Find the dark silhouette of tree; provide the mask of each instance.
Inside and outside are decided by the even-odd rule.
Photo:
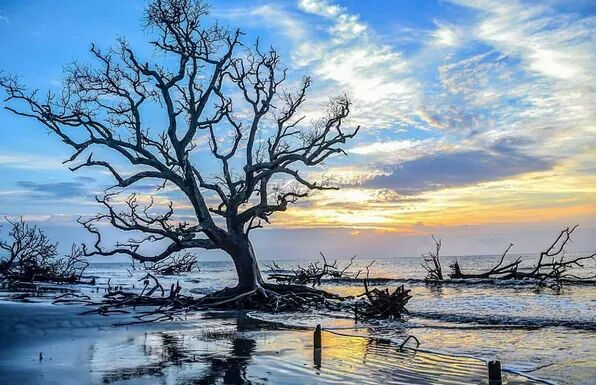
[[[595,282],[595,275],[584,277],[570,273],[573,269],[584,268],[587,261],[595,259],[595,254],[571,257],[567,257],[565,249],[578,225],[562,230],[546,250],[542,251],[531,267],[522,267],[523,263],[521,255],[508,263],[505,259],[513,246],[512,242],[505,250],[496,264],[488,270],[480,272],[468,273],[463,271],[459,262],[455,260],[449,265],[450,269],[449,276],[452,279],[464,280],[471,279],[513,280],[527,280],[534,281],[543,286],[548,286],[556,290],[562,289],[564,283],[578,282],[576,283],[586,282],[590,283]],[[444,281],[440,259],[441,240],[433,237],[437,251],[422,255],[425,262],[421,265],[427,272],[426,281],[437,283]]]
[[[567,257],[565,250],[566,245],[571,241],[571,236],[578,226],[576,226],[564,228],[546,250],[542,251],[536,261],[531,268],[525,269],[521,269],[522,258],[518,257],[511,263],[505,263],[505,257],[514,244],[510,244],[501,257],[498,263],[489,270],[479,273],[464,273],[461,268],[460,264],[455,260],[450,266],[452,271],[449,277],[459,279],[480,279],[487,278],[508,280],[509,279],[514,279],[518,280],[525,279],[535,280],[556,290],[561,290],[564,282],[572,282],[595,281],[595,275],[590,277],[581,277],[570,272],[575,268],[583,268],[586,261],[595,259],[595,254],[573,257]]]
[[[437,240],[433,235],[432,237],[435,243],[436,248],[436,252],[429,252],[426,254],[421,254],[424,261],[421,265],[427,272],[426,281],[442,281],[443,279],[442,266],[440,262],[440,251],[442,243],[441,239]]]
[[[21,219],[13,222],[7,219],[10,228],[7,238],[0,240],[0,279],[18,282],[31,282],[35,281],[69,283],[81,282],[81,278],[85,270],[89,265],[84,255],[83,249],[73,243],[70,253],[60,257],[58,251],[58,244],[51,241],[38,226],[28,224]]]
[[[67,67],[63,91],[42,96],[36,91],[29,91],[12,76],[4,76],[0,82],[7,94],[7,109],[18,115],[37,120],[75,151],[67,160],[73,171],[88,167],[104,168],[117,182],[104,196],[95,198],[105,207],[105,213],[79,221],[97,238],[93,248],[86,249],[86,254],[107,256],[125,254],[140,262],[158,262],[176,253],[191,249],[220,249],[232,256],[238,277],[237,293],[276,290],[262,281],[249,236],[250,231],[260,227],[274,213],[286,210],[289,204],[307,196],[310,191],[334,188],[327,180],[313,181],[303,174],[306,168],[318,165],[336,154],[344,154],[341,145],[357,134],[359,127],[346,131],[342,124],[349,114],[350,102],[345,95],[329,99],[324,118],[309,122],[301,112],[311,80],[305,77],[296,91],[285,90],[282,85],[286,78],[286,69],[281,68],[279,55],[274,49],[262,50],[258,42],[248,47],[241,42],[243,33],[215,25],[203,28],[202,21],[209,8],[204,2],[192,0],[152,0],[145,9],[144,26],[156,36],[151,42],[159,58],[153,63],[137,55],[126,40],[120,38],[116,47],[105,51],[93,45],[90,50],[96,62],[94,66],[75,63]],[[161,187],[174,187],[189,201],[196,220],[191,223],[177,221],[172,202],[165,213],[157,213],[152,204],[144,206],[136,195],[129,196],[120,209],[117,188],[124,189],[150,179],[158,181]],[[144,233],[143,237],[105,249],[97,224],[103,221],[125,232]],[[208,150],[219,171],[215,174],[193,157],[200,150]],[[154,256],[144,253],[141,245],[157,241],[165,248]],[[110,159],[116,154],[127,163],[126,169]],[[157,107],[164,113],[161,120],[154,117]]]

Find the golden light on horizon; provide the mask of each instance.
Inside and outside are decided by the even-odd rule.
[[[417,226],[451,226],[499,223],[541,222],[547,220],[575,218],[592,218],[595,214],[595,176],[575,173],[576,162],[571,161],[558,165],[551,170],[524,174],[503,180],[480,183],[475,185],[440,189],[435,191],[427,191],[411,196],[403,196],[387,190],[359,188],[354,187],[335,191],[325,191],[310,198],[308,206],[289,207],[288,211],[274,219],[273,225],[292,228],[345,227],[355,230],[364,229],[399,232],[417,232]]]

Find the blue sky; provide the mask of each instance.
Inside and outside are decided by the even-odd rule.
[[[313,83],[305,115],[316,118],[328,97],[347,92],[354,104],[349,124],[363,126],[359,136],[347,146],[348,156],[335,158],[313,173],[335,176],[343,189],[340,193],[319,194],[274,219],[272,227],[255,236],[257,251],[265,257],[314,255],[322,249],[338,256],[369,253],[378,256],[417,255],[427,250],[430,233],[444,236],[447,254],[500,253],[505,243],[513,241],[522,253],[536,251],[562,226],[582,224],[575,247],[583,251],[595,246],[595,3],[590,1],[548,1],[542,2],[458,0],[452,1],[347,1],[302,0],[296,1],[239,1],[213,2],[211,14],[207,21],[242,28],[247,43],[259,36],[262,45],[276,47],[289,69],[289,87],[296,85],[303,75],[312,75]],[[0,71],[21,76],[24,83],[43,92],[60,88],[63,66],[73,61],[90,62],[89,43],[109,48],[118,36],[125,36],[135,50],[152,59],[154,54],[147,42],[150,36],[140,26],[144,3],[129,1],[64,1],[58,6],[52,1],[0,1]],[[99,211],[92,198],[113,182],[98,169],[72,173],[61,163],[71,152],[35,122],[19,119],[3,109],[0,113],[0,215],[12,217],[21,216],[39,223],[62,240],[75,240],[83,236],[73,219]],[[171,190],[154,194],[163,202],[181,199]],[[207,154],[198,150],[197,162],[205,162]],[[189,212],[180,201],[180,216]],[[142,193],[150,193],[150,186],[142,186]]]

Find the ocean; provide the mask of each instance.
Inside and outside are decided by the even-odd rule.
[[[367,329],[370,335],[400,342],[408,335],[417,336],[422,350],[485,360],[500,360],[505,370],[558,384],[592,384],[595,378],[596,293],[594,284],[567,285],[559,292],[529,282],[476,280],[430,285],[423,279],[426,273],[421,266],[421,257],[377,260],[370,269],[373,286],[394,288],[400,284],[411,290],[412,298],[407,307],[410,313],[405,321],[376,320],[359,323],[359,327]],[[184,293],[198,296],[236,284],[233,263],[226,261],[199,261],[199,270],[176,277],[159,277],[165,288],[179,280]],[[122,286],[127,290],[140,290],[143,285],[139,281],[146,273],[140,266],[123,263],[92,263],[85,273],[86,279],[96,277],[97,286],[77,285],[79,291],[98,297],[104,294],[103,289],[110,279],[110,286]],[[255,319],[295,327],[314,327],[319,323],[327,330],[350,335],[356,327],[350,314],[331,314],[324,312],[315,311],[293,314],[269,314],[261,312],[249,313]],[[343,295],[357,295],[363,293],[363,281],[359,279],[336,281],[324,280],[320,288]],[[457,258],[464,271],[482,270],[494,266],[499,256],[466,256]],[[349,275],[364,269],[370,259],[357,259],[348,271]],[[290,269],[314,260],[299,261],[276,261],[281,268]],[[596,267],[592,261],[580,274],[593,275]],[[536,257],[523,256],[523,268],[532,264]],[[260,260],[264,280],[269,276],[265,264],[272,261]],[[456,258],[443,257],[445,273],[449,271],[448,264]],[[338,260],[338,266],[344,266],[349,260]]]

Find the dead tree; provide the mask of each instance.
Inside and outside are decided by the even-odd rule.
[[[306,266],[299,266],[287,272],[274,262],[265,265],[269,270],[268,279],[273,280],[279,283],[291,284],[298,284],[302,285],[309,284],[313,286],[320,285],[323,278],[342,278],[346,277],[347,271],[353,264],[355,257],[352,257],[349,263],[341,269],[337,266],[338,264],[337,260],[330,264],[322,253],[319,253],[323,260],[323,265],[316,261],[312,262]]]
[[[424,261],[421,265],[427,272],[426,280],[431,281],[442,281],[443,279],[442,267],[440,261],[440,255],[439,257],[442,242],[441,238],[437,240],[433,235],[432,237],[436,246],[436,252],[429,252],[426,254],[421,254]]]
[[[501,257],[498,263],[488,271],[480,273],[464,273],[456,260],[451,266],[451,278],[462,279],[480,279],[487,278],[508,280],[513,279],[519,280],[526,279],[533,280],[556,289],[560,289],[565,281],[582,281],[595,278],[595,276],[591,277],[581,277],[570,273],[570,270],[575,267],[583,268],[585,261],[595,258],[595,254],[572,258],[567,258],[565,254],[565,246],[570,242],[572,234],[578,225],[562,230],[551,245],[545,250],[541,252],[537,260],[534,264],[531,269],[521,269],[522,257],[516,258],[514,262],[508,263],[504,263],[505,257],[513,244],[508,247]]]
[[[96,238],[93,248],[85,249],[86,255],[127,255],[140,262],[158,262],[176,253],[192,249],[219,249],[231,256],[239,282],[235,288],[218,294],[232,299],[240,295],[268,298],[277,295],[278,286],[263,282],[248,233],[269,222],[269,217],[308,195],[309,191],[335,189],[328,181],[309,180],[304,173],[306,168],[320,165],[332,156],[345,154],[341,146],[357,134],[359,127],[347,131],[343,124],[350,111],[350,102],[346,96],[331,97],[322,119],[307,121],[301,112],[312,80],[305,77],[296,91],[281,88],[287,74],[275,49],[262,50],[258,44],[242,45],[243,32],[229,30],[218,25],[204,28],[202,22],[208,11],[207,5],[197,0],[152,0],[146,5],[144,25],[156,37],[150,42],[159,55],[140,57],[125,39],[120,39],[115,48],[103,50],[92,44],[91,53],[97,65],[83,65],[77,62],[67,67],[63,90],[58,93],[48,92],[44,98],[36,91],[29,91],[12,76],[3,76],[0,83],[7,95],[5,108],[18,115],[37,121],[74,150],[67,160],[73,171],[89,167],[105,169],[117,182],[107,195],[96,198],[105,208],[105,214],[79,220]],[[161,214],[156,205],[142,205],[136,195],[122,203],[119,189],[134,189],[137,184],[150,180],[180,192],[193,210],[194,220],[190,223],[178,221],[172,204]],[[98,222],[107,222],[119,230],[145,235],[108,249],[103,244]],[[210,167],[196,161],[195,154],[201,150],[208,152],[217,166]],[[142,249],[149,242],[159,242],[163,250],[150,256]],[[109,152],[129,164],[125,170],[107,160]],[[162,110],[164,125],[158,124],[154,112]]]
[[[521,261],[521,257],[519,257],[513,262],[507,264],[503,264],[505,257],[508,253],[511,248],[512,248],[513,244],[511,243],[504,252],[501,257],[498,263],[488,271],[482,273],[472,274],[466,274],[462,272],[459,263],[455,260],[450,266],[451,270],[450,277],[459,279],[466,278],[484,278],[499,277],[502,275],[508,276],[513,272],[517,270]]]
[[[145,269],[161,275],[178,275],[183,273],[190,272],[198,267],[197,257],[189,252],[181,255],[173,255],[163,260],[153,263],[149,263],[145,262],[144,265]]]
[[[81,281],[81,277],[88,265],[82,248],[73,244],[70,253],[62,257],[58,257],[58,250],[57,243],[52,243],[39,227],[25,223],[22,219],[14,222],[7,220],[11,227],[8,240],[0,240],[0,249],[6,253],[0,257],[0,277],[13,281],[24,282],[40,281],[47,282],[75,283]]]
[[[4,240],[0,241],[0,247],[6,254],[0,262],[0,273],[5,275],[11,272],[23,275],[31,261],[47,260],[54,257],[57,253],[57,244],[51,242],[43,232],[36,226],[31,226],[22,220],[13,222],[7,219],[7,221],[11,227],[9,234],[9,240]]]

